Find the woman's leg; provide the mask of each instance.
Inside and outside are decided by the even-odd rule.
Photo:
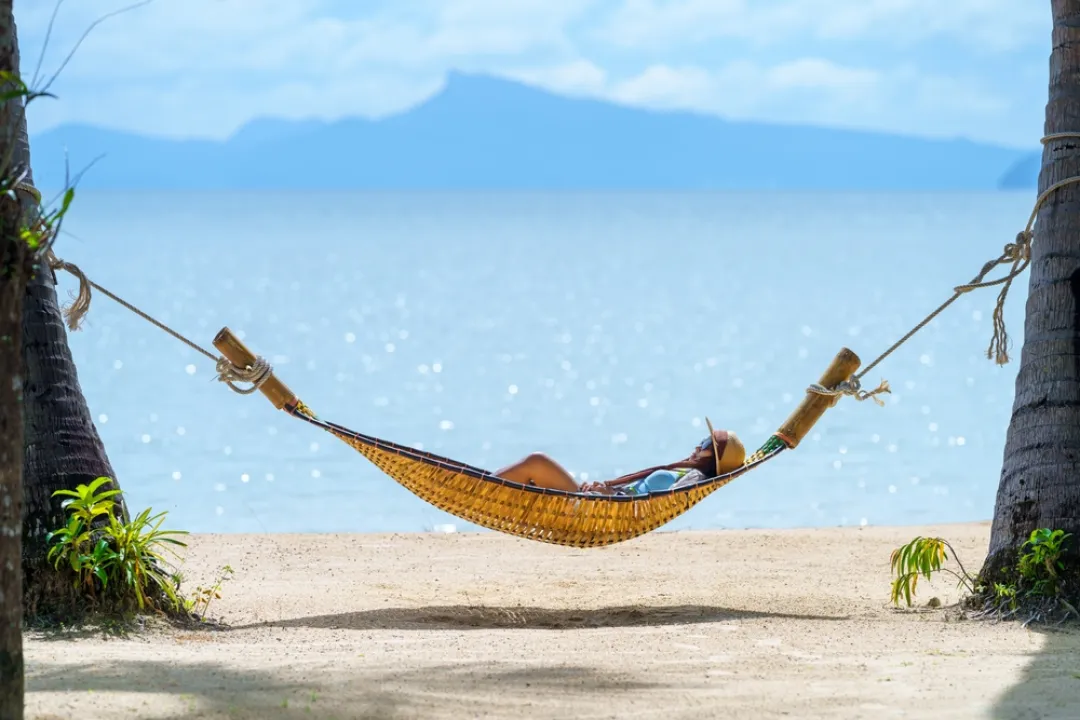
[[[568,471],[548,456],[542,453],[532,453],[520,461],[498,471],[496,475],[507,480],[524,484],[531,484],[540,487],[573,492],[579,491],[579,487]]]

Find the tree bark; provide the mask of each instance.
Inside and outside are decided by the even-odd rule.
[[[33,614],[46,611],[57,597],[71,592],[67,585],[56,582],[58,578],[46,561],[46,534],[66,524],[65,512],[53,494],[56,490],[73,488],[102,476],[112,478],[114,489],[121,489],[94,423],[79,382],[57,296],[55,274],[40,257],[25,294],[21,338],[26,377],[24,388],[24,506],[22,546],[25,600],[27,609]],[[18,132],[14,158],[26,168],[28,183],[32,183],[30,148],[24,116]],[[115,512],[121,520],[129,519],[123,496],[116,496]]]
[[[25,289],[32,270],[32,252],[19,233],[23,221],[23,208],[13,193],[4,192],[0,199],[0,716],[6,720],[21,720],[24,715],[24,674],[22,644],[22,609],[21,542],[23,439],[22,395],[23,379],[23,360],[19,345]],[[17,140],[19,121],[24,115],[21,98],[0,103],[0,158],[12,158],[0,167],[4,190],[11,190],[21,171],[12,147]],[[17,74],[19,70],[12,0],[0,0],[0,71]],[[14,88],[9,82],[1,86],[6,93]]]
[[[1080,184],[1071,184],[1055,191],[1039,211],[1033,244],[1024,340],[992,525],[989,553],[981,574],[984,582],[1005,581],[1023,543],[1036,528],[1062,529],[1080,540]],[[1045,117],[1045,133],[1080,132],[1080,0],[1052,0],[1053,27],[1048,100]],[[1044,146],[1039,183],[1040,193],[1058,181],[1080,175],[1080,137],[1050,141]],[[1067,553],[1073,577],[1080,568],[1075,551]]]
[[[28,248],[18,235],[18,227],[11,215],[18,216],[16,203],[7,195],[0,199],[0,718],[23,718],[22,600],[21,541],[23,437],[22,396],[23,362],[17,341],[21,328],[25,286],[31,271]],[[10,15],[11,1],[0,2],[0,69],[8,68],[3,54],[9,47],[5,40],[5,14]],[[0,127],[6,127],[8,111],[0,110]]]
[[[25,478],[26,504],[24,544],[28,555],[43,552],[45,534],[65,524],[66,518],[58,500],[51,496],[58,489],[70,489],[103,476],[112,478],[117,490],[116,476],[91,416],[71,353],[57,295],[54,272],[46,265],[40,264],[26,291],[22,339],[27,381],[24,396],[25,424]],[[122,519],[128,518],[122,497],[117,498]]]

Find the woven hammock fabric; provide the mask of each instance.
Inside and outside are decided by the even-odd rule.
[[[583,548],[606,546],[640,536],[658,528],[687,511],[710,494],[749,470],[774,457],[788,446],[779,438],[773,435],[736,470],[686,486],[645,495],[611,496],[562,491],[525,485],[500,478],[484,470],[443,457],[359,433],[320,419],[301,402],[292,408],[284,408],[287,412],[332,434],[358,451],[382,471],[424,501],[455,516],[483,527],[522,538],[560,545]]]

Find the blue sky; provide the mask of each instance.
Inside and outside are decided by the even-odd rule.
[[[335,118],[353,115],[377,117],[400,111],[437,92],[451,68],[515,78],[562,93],[592,96],[645,107],[687,109],[729,117],[876,129],[921,135],[958,136],[1035,148],[1042,130],[1050,44],[1049,3],[1044,0],[392,0],[158,0],[106,21],[91,33],[53,88],[60,99],[38,101],[30,112],[32,134],[67,121],[169,136],[224,138],[249,119],[262,116]],[[61,5],[42,71],[54,70],[92,20],[131,1],[69,0]],[[36,0],[16,5],[25,74],[31,74],[41,51],[53,2]]]

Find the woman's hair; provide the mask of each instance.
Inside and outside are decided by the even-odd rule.
[[[701,454],[696,461],[692,461],[689,457],[685,460],[679,463],[672,464],[670,467],[683,467],[692,468],[701,472],[707,477],[712,477],[716,475],[717,460],[711,447],[708,454]]]

